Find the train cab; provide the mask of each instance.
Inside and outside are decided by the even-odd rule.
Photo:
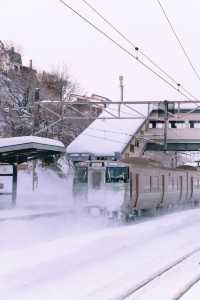
[[[73,193],[80,206],[80,207],[84,207],[90,210],[95,208],[102,212],[110,213],[111,215],[116,213],[120,211],[120,208],[128,194],[129,186],[129,166],[124,163],[117,162],[99,161],[88,161],[75,164],[75,170],[73,188]]]

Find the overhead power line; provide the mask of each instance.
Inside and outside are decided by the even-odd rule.
[[[128,50],[123,46],[112,38],[106,33],[98,27],[85,17],[77,11],[64,1],[62,0],[57,0],[61,3],[75,14],[78,16],[96,30],[113,43],[118,47],[124,52],[137,61],[146,68],[146,69],[150,71],[164,82],[183,96],[187,99],[189,99],[189,98],[184,92],[180,91],[180,84],[177,86],[175,86],[166,79],[161,75],[150,67],[145,63],[138,58],[138,57],[134,55]]]
[[[83,133],[84,136],[92,137],[93,138],[100,139],[105,141],[105,140],[120,144],[124,144],[126,143],[118,140],[117,140],[106,137],[102,137],[94,135]]]
[[[169,79],[173,82],[178,86],[179,86],[179,84],[177,80],[169,74],[162,68],[152,59],[146,54],[135,44],[124,34],[114,25],[101,13],[93,6],[86,0],[82,0],[82,2],[83,2],[94,12],[110,27],[117,33],[127,42],[137,51],[144,57],[155,67],[161,72]],[[180,85],[182,89],[183,90],[191,97],[194,99],[196,99],[198,98],[193,95],[186,89],[181,85]]]
[[[183,52],[183,53],[192,69],[199,81],[200,79],[200,75],[199,73],[192,62],[192,61],[189,55],[184,47],[182,42],[177,33],[174,27],[167,14],[166,10],[165,10],[163,5],[162,5],[160,0],[157,0],[157,2],[161,10],[169,25],[173,34],[175,37],[179,45]]]
[[[134,135],[129,133],[128,132],[122,131],[117,131],[106,129],[92,128],[88,127],[88,130],[97,131],[104,133],[110,133],[119,135],[123,135],[132,137]]]

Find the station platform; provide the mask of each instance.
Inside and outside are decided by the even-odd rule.
[[[48,209],[40,210],[36,210],[18,209],[4,209],[0,210],[0,222],[19,220],[19,221],[22,220],[34,219],[42,217],[50,217],[63,215],[67,212],[63,210]]]

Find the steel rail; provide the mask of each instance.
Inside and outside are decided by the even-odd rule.
[[[193,287],[200,281],[200,274],[198,275],[192,280],[172,299],[170,300],[178,300],[180,299],[189,292],[192,288]]]
[[[163,268],[145,280],[141,282],[131,289],[131,288],[122,294],[116,299],[120,300],[125,300],[127,299],[135,293],[140,290],[147,286],[155,280],[166,273],[170,270],[172,269],[195,254],[200,251],[200,247],[198,247],[186,254],[180,258],[176,260],[172,263]],[[175,298],[172,300],[177,300],[181,298]]]

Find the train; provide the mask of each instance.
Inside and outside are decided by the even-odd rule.
[[[146,212],[155,212],[159,209],[171,208],[183,205],[198,205],[200,202],[200,173],[195,167],[189,166],[181,166],[172,169],[161,166],[158,162],[146,159],[137,158],[127,161],[90,161],[80,162],[75,165],[74,170],[73,193],[75,198],[79,198],[79,203],[89,212],[96,210],[112,218],[116,217],[117,219],[128,221]]]

